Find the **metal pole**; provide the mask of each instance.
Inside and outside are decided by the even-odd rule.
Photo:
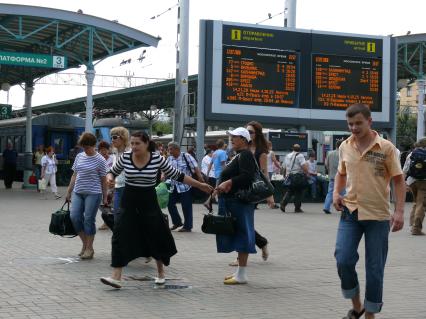
[[[176,67],[175,90],[175,104],[174,108],[175,112],[174,119],[174,140],[178,142],[182,139],[183,131],[183,122],[184,98],[187,99],[188,87],[188,49],[189,27],[189,0],[179,0],[178,17],[177,36]]]
[[[34,84],[31,80],[31,82],[25,82],[25,97],[26,117],[26,135],[25,146],[24,167],[23,184],[22,188],[35,188],[35,185],[29,184],[29,178],[33,172],[32,157],[32,101],[32,97],[34,90]]]
[[[295,28],[296,26],[296,14],[297,0],[286,0],[285,2],[284,15],[284,27],[287,28]]]
[[[197,105],[196,136],[196,152],[198,163],[202,163],[201,162],[204,156],[204,146],[205,124],[205,119],[204,110],[205,106],[204,87],[201,86],[200,83],[205,83],[205,68],[205,39],[206,25],[204,21],[200,21],[199,28],[199,55],[198,80]]]
[[[418,108],[417,117],[417,140],[418,140],[424,137],[424,107],[425,84],[425,78],[420,78],[422,79],[417,79],[416,82],[418,90],[418,105],[417,110]]]
[[[85,132],[92,132],[93,130],[93,121],[92,117],[93,109],[93,94],[92,96],[93,88],[93,84],[95,76],[95,72],[96,73],[94,69],[93,64],[88,64],[85,72],[85,76],[87,81],[87,87],[86,108]]]

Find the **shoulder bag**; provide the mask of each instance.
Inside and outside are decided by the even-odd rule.
[[[203,205],[210,211],[206,214],[204,214],[203,221],[201,228],[202,232],[209,234],[224,235],[233,235],[235,232],[235,218],[231,216],[228,212],[224,216],[220,215],[214,214],[212,207],[212,196],[210,195],[209,199]]]
[[[244,202],[254,204],[264,201],[267,198],[273,195],[274,191],[274,188],[270,181],[264,175],[260,170],[256,160],[253,155],[253,159],[255,163],[256,167],[252,183],[250,184],[249,188],[245,189],[240,189],[235,193],[235,197]]]
[[[69,202],[65,202],[62,207],[51,215],[51,219],[49,227],[49,232],[55,235],[63,236],[70,236],[70,238],[77,236],[77,234],[74,228],[70,217]],[[64,209],[65,205],[67,205],[67,210]]]
[[[283,182],[283,186],[288,188],[297,189],[302,189],[308,186],[309,182],[307,176],[302,172],[295,173],[291,173],[292,168],[293,169],[295,163],[296,157],[301,153],[296,153],[293,159],[289,174],[286,177]]]

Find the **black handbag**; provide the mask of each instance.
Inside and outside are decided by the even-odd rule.
[[[287,188],[298,189],[302,189],[308,186],[309,185],[309,181],[307,176],[303,173],[299,172],[299,173],[289,173],[286,177],[283,182],[283,186]],[[291,164],[290,172],[293,168],[295,163],[296,158],[299,153],[296,153],[293,159],[292,166]]]
[[[245,189],[240,189],[235,193],[235,197],[242,201],[247,203],[256,204],[263,201],[267,198],[273,195],[274,191],[274,188],[269,179],[265,177],[263,173],[261,172],[256,160],[253,155],[253,159],[256,165],[256,170],[254,174],[253,180],[249,188]]]
[[[220,215],[214,214],[212,207],[212,196],[210,196],[208,200],[203,205],[210,210],[207,215],[206,213],[203,218],[203,222],[201,228],[202,232],[209,234],[224,235],[233,235],[235,232],[235,218],[228,214],[224,216]]]
[[[113,230],[114,226],[114,214],[112,213],[112,209],[110,206],[100,205],[99,208],[101,211],[101,217],[104,222],[108,227],[109,229]]]
[[[63,237],[68,236],[71,238],[77,236],[77,234],[75,230],[70,217],[69,202],[65,202],[62,207],[51,215],[51,219],[49,227],[49,232],[55,235],[58,235]],[[67,203],[67,209],[65,210],[64,208]]]

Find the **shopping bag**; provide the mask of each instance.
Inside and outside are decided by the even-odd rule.
[[[167,207],[169,199],[169,196],[170,194],[166,183],[162,182],[157,186],[155,187],[157,195],[157,200],[159,205],[162,209]]]
[[[47,185],[47,181],[43,178],[44,179],[39,179],[38,182],[38,186],[39,190],[46,190]]]

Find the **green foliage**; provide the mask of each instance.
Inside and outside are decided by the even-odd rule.
[[[417,115],[409,112],[408,109],[400,109],[400,110],[397,116],[397,139],[396,143],[398,148],[401,150],[409,149],[416,141],[417,121]]]
[[[172,132],[173,126],[172,128],[172,123],[168,121],[158,121],[153,124],[153,133],[154,135],[158,135],[163,134],[161,135],[167,134],[171,134]],[[159,133],[161,134],[158,134]]]

